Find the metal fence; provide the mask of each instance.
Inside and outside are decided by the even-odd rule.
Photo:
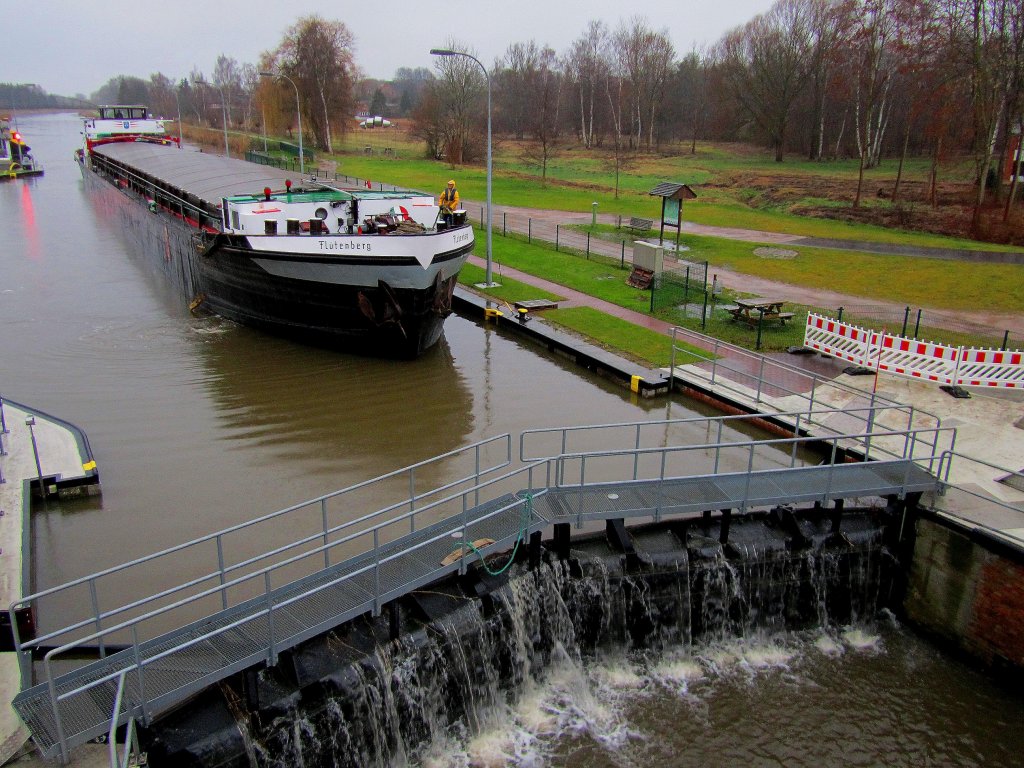
[[[678,261],[671,269],[667,269],[655,277],[651,285],[651,312],[668,307],[677,307],[686,317],[699,312],[701,317],[707,315],[709,295],[707,280],[708,274],[708,262]]]

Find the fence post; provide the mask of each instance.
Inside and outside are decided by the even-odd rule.
[[[587,237],[586,256],[589,261],[590,253],[590,248],[591,234],[588,230],[587,235]]]
[[[755,349],[759,351],[761,347],[762,329],[764,314],[764,309],[760,309],[759,313],[757,331],[757,335]]]
[[[906,305],[904,316],[902,328],[900,335],[906,337],[907,326],[910,312],[910,307]]]
[[[559,243],[560,225],[556,223],[556,242],[555,240],[556,252],[560,251],[559,250]]]
[[[916,339],[918,336],[922,313],[922,309],[919,308],[917,314],[914,332],[914,338]]]
[[[528,243],[532,243],[532,218],[528,218]]]
[[[837,320],[838,322],[842,322],[842,320],[844,309],[841,305],[838,309],[838,313]]]
[[[702,331],[706,329],[707,308],[708,302],[708,292],[705,288],[704,294],[704,298],[702,314],[702,321],[701,325]]]
[[[1004,336],[1001,349],[1005,351],[1008,347],[1009,331],[1008,329],[1004,331]]]
[[[480,206],[480,227],[483,228],[484,226],[484,206]]]
[[[506,222],[507,212],[503,212],[502,215],[502,235],[506,237]]]
[[[620,262],[620,267],[624,268],[624,254],[625,242],[624,240],[620,242],[621,247]]]
[[[657,288],[660,283],[661,279],[661,275],[652,278],[650,291],[651,290],[650,306],[649,311],[653,314],[655,307],[655,297]]]

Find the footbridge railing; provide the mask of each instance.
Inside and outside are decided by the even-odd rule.
[[[877,414],[869,429],[846,433],[764,439],[755,422],[729,417],[529,431],[520,436],[520,466],[512,467],[512,437],[501,435],[154,554],[23,598],[10,611],[31,605],[46,627],[52,611],[59,611],[65,623],[30,640],[15,636],[26,689],[13,701],[44,755],[67,761],[72,747],[133,718],[145,722],[201,689],[257,663],[275,664],[280,652],[364,613],[378,614],[385,604],[450,573],[464,572],[474,559],[510,549],[553,524],[584,523],[615,517],[638,519],[805,499],[825,502],[858,496],[899,495],[934,487],[939,457],[953,449],[953,430],[908,424],[890,429]],[[553,439],[559,444],[553,452],[531,459],[530,441]],[[41,684],[32,687],[33,655],[42,655]],[[844,461],[854,445],[869,461]],[[73,660],[90,649],[100,658],[89,663]],[[573,442],[581,436],[600,444],[583,450]],[[630,436],[628,442],[608,437],[615,430]],[[136,582],[165,585],[140,591]],[[124,703],[114,704],[121,686]]]

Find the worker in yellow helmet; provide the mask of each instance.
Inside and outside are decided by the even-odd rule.
[[[445,222],[451,227],[454,220],[453,212],[459,208],[459,194],[454,180],[448,180],[446,188],[441,192],[439,203],[441,213]]]

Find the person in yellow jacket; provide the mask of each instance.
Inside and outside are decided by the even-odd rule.
[[[453,212],[459,208],[459,193],[456,187],[454,180],[449,180],[446,187],[441,193],[439,201],[440,210],[444,220],[449,225],[453,224],[454,219]]]

